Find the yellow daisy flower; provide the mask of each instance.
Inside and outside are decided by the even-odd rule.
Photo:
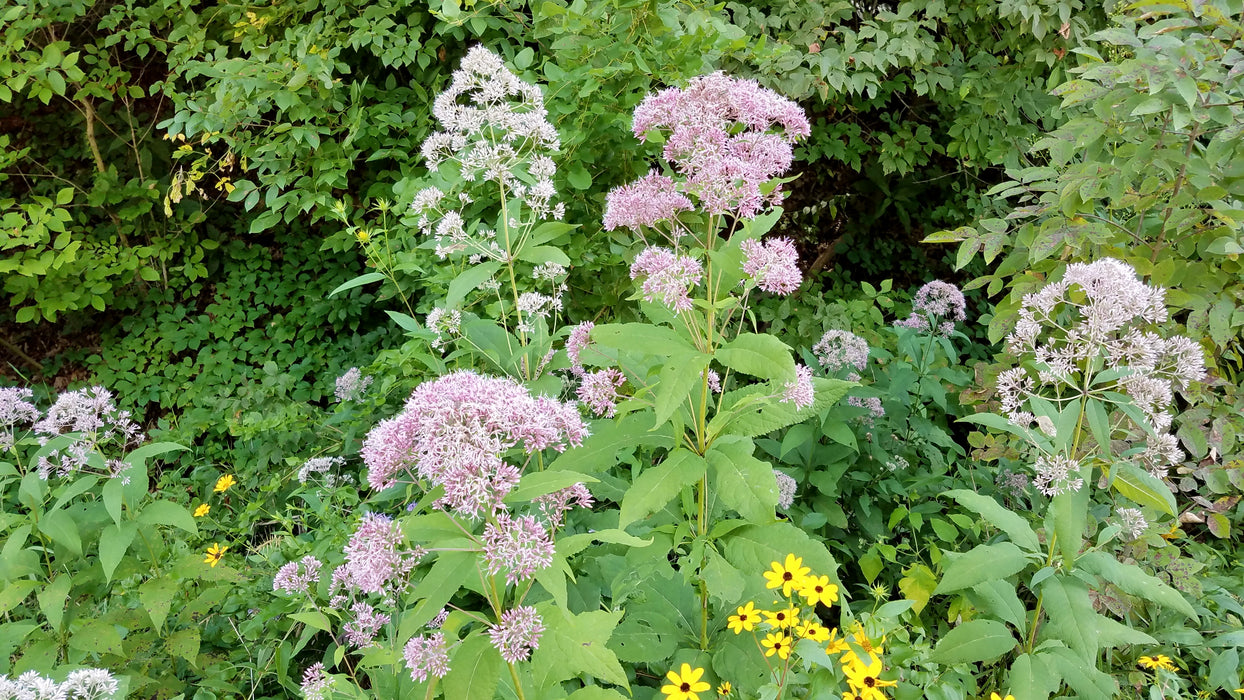
[[[237,482],[234,476],[226,474],[219,478],[216,483],[213,490],[217,493],[221,493],[226,491]]]
[[[1172,661],[1167,655],[1159,654],[1154,657],[1147,656],[1143,656],[1137,661],[1140,665],[1151,670],[1155,670],[1159,668],[1174,672],[1177,670]]]
[[[217,542],[207,549],[204,562],[214,568],[221,560],[228,547],[221,547]]]
[[[845,639],[838,637],[839,631],[837,628],[830,630],[829,635],[826,641],[828,642],[826,649],[826,654],[838,654],[850,649],[849,645]]]
[[[1004,697],[999,696],[999,694],[993,691],[991,694],[990,700],[1015,700],[1014,696],[1009,694]]]
[[[743,631],[753,631],[754,627],[760,620],[760,616],[763,611],[757,611],[751,601],[744,606],[737,607],[737,615],[733,615],[728,618],[728,627],[737,634]]]
[[[789,608],[772,612],[764,611],[763,613],[766,617],[766,623],[777,629],[786,629],[794,626],[799,620],[799,608],[789,607]]]
[[[698,693],[710,690],[711,684],[699,680],[704,673],[704,668],[692,668],[688,663],[683,663],[678,674],[671,670],[666,674],[670,684],[662,687],[661,692],[669,696],[669,700],[699,700]]]
[[[719,685],[717,689],[717,693],[721,696],[728,696],[732,690],[730,682],[724,682]]]
[[[853,664],[844,666],[844,670],[848,683],[854,692],[856,692],[861,700],[886,700],[885,695],[881,692],[881,688],[896,685],[896,681],[889,681],[881,680],[878,676],[882,669],[882,664],[879,658],[873,663],[868,666]]]
[[[198,505],[193,514],[194,517],[202,517],[206,515],[210,512],[210,505],[205,503]]]
[[[796,634],[801,638],[809,639],[815,642],[819,643],[827,641],[830,636],[830,632],[827,628],[815,621],[810,621],[806,623],[800,624],[796,627]]]
[[[840,662],[844,667],[850,665],[868,667],[880,663],[880,656],[885,653],[880,643],[885,639],[875,643],[869,639],[862,627],[853,632],[850,642],[853,646],[849,646],[840,658]],[[867,656],[867,663],[860,658],[854,647],[859,647]]]
[[[767,571],[763,574],[767,581],[766,587],[770,589],[781,588],[784,596],[790,597],[792,590],[797,590],[802,587],[804,580],[810,572],[810,567],[802,567],[802,558],[796,557],[792,554],[788,554],[783,565],[775,561],[771,563],[772,571]]]
[[[799,594],[806,599],[809,605],[814,606],[819,602],[829,606],[838,601],[838,586],[831,583],[828,576],[810,576],[805,579],[804,586],[799,590]]]
[[[777,633],[769,633],[761,643],[766,650],[765,653],[766,658],[777,654],[781,660],[785,660],[789,657],[793,642],[792,638],[788,635]]]

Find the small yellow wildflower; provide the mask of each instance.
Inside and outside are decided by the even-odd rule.
[[[810,576],[805,579],[805,585],[799,590],[799,594],[806,599],[809,605],[814,606],[819,602],[829,606],[838,601],[838,586],[829,582],[829,576]]]
[[[824,642],[829,639],[830,632],[827,628],[815,621],[810,621],[806,623],[800,624],[796,627],[796,634],[801,638],[806,638],[818,643]]]
[[[766,587],[770,589],[781,588],[784,596],[790,597],[792,590],[799,590],[803,585],[805,579],[811,571],[810,567],[802,567],[802,558],[796,557],[792,554],[788,554],[783,565],[775,561],[771,565],[773,570],[764,572],[763,576],[767,579]]]
[[[751,601],[744,606],[737,607],[737,615],[733,615],[728,618],[728,627],[737,634],[743,631],[753,631],[754,627],[760,620],[760,615],[762,611],[757,611]]]
[[[210,512],[210,505],[205,503],[198,505],[193,514],[195,518],[202,517],[206,515]]]
[[[219,493],[223,493],[236,483],[236,480],[234,476],[226,474],[220,477],[217,481],[214,487],[214,492]]]
[[[838,654],[850,649],[849,645],[845,639],[838,637],[839,631],[836,627],[830,631],[827,641],[826,654]]]
[[[699,680],[704,673],[704,668],[692,668],[688,663],[683,663],[679,673],[670,670],[667,675],[670,684],[662,687],[661,692],[669,696],[669,700],[699,700],[698,693],[710,690],[711,684]]]
[[[1005,696],[1005,698],[999,696],[999,694],[993,691],[991,694],[990,700],[1015,700],[1014,696],[1009,694]]]
[[[867,666],[856,664],[845,665],[843,669],[852,690],[857,693],[861,700],[887,700],[879,688],[896,685],[896,681],[883,681],[878,676],[882,669],[882,663],[880,659],[876,659]]]
[[[788,635],[777,633],[769,633],[761,643],[766,650],[765,653],[766,658],[777,654],[781,660],[785,660],[789,657],[793,642],[792,638]]]
[[[1154,657],[1147,656],[1143,656],[1137,661],[1140,665],[1151,670],[1155,670],[1159,668],[1174,672],[1177,670],[1169,657],[1165,655],[1159,654]]]
[[[730,682],[722,682],[717,689],[717,693],[722,696],[728,696],[732,690]]]
[[[790,607],[784,610],[778,610],[774,612],[766,612],[762,613],[766,616],[766,623],[775,628],[780,629],[786,629],[794,626],[799,620],[799,608]]]
[[[371,239],[371,235],[368,230],[364,229],[359,229],[356,233],[356,239],[359,243],[364,244],[368,243]]]
[[[228,547],[221,547],[217,542],[208,548],[204,562],[214,568],[221,560]]]
[[[879,642],[875,643],[869,639],[862,627],[853,632],[851,641],[854,645],[864,651],[868,659],[867,663],[859,657],[854,648],[848,647],[840,658],[840,663],[845,667],[850,665],[854,666],[869,667],[880,663],[880,657],[884,652],[880,642],[884,642],[884,638]]]

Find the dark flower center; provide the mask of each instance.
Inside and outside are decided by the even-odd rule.
[[[686,682],[683,682],[680,686],[680,691],[685,693],[690,691],[690,684]]]
[[[865,685],[870,688],[875,687],[876,679],[869,677],[865,677],[864,682]]]
[[[783,580],[785,581],[789,581],[793,579],[793,575],[792,573],[788,571],[789,572],[784,572],[783,576]]]

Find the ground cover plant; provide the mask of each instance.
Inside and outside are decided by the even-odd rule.
[[[23,323],[91,306],[122,320],[100,349],[61,356],[61,384],[0,387],[0,693],[15,697],[600,699],[813,698],[1202,698],[1240,694],[1244,606],[1236,542],[1244,477],[1237,435],[1241,223],[1238,214],[1240,8],[1224,3],[1119,6],[1106,18],[1068,5],[997,10],[1027,27],[1014,46],[1049,61],[963,76],[931,28],[978,21],[969,6],[842,7],[827,30],[766,4],[674,9],[661,3],[440,4],[420,7],[403,20],[315,3],[204,14],[178,6],[105,8],[65,7],[57,18],[8,9],[5,20],[46,33],[48,50],[8,54],[6,86],[46,103],[70,93],[92,125],[98,99],[54,35],[67,26],[95,26],[92,66],[155,50],[168,58],[174,113],[161,121],[169,186],[162,202],[137,129],[86,161],[100,175],[86,209],[30,192],[3,268]],[[960,158],[1006,164],[1008,181],[930,209],[920,228],[969,215],[929,243],[956,242],[960,278],[905,285],[811,276],[831,258],[804,237],[819,208],[802,206],[828,140],[807,93],[841,91],[842,108],[912,89],[950,110],[955,78],[962,110],[939,131],[895,121],[874,154],[894,185],[951,144]],[[1031,152],[969,137],[981,88],[1033,82],[1042,74],[1064,100],[1031,123],[1011,113],[1003,131],[1023,139],[1046,127]],[[74,282],[74,231],[99,216],[112,221],[90,243],[132,266]],[[611,50],[574,35],[589,26],[644,35],[621,66]],[[97,197],[118,176],[99,160],[134,156],[135,180],[118,200]],[[131,235],[174,240],[181,225],[204,227],[173,248],[128,252]],[[251,213],[234,223],[190,197],[212,181],[220,206]],[[658,58],[678,64],[662,81],[634,69]],[[415,93],[426,107],[395,109],[384,92]],[[128,125],[161,108],[122,101]],[[371,81],[380,66],[428,79]],[[129,196],[151,201],[113,219]],[[141,228],[160,208],[172,225]],[[746,30],[778,42],[748,46]],[[28,165],[41,142],[13,157]]]

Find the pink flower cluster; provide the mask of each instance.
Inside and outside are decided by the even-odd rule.
[[[656,173],[610,194],[605,215],[605,228],[652,226],[692,207],[688,195],[695,196],[703,210],[715,214],[730,213],[743,219],[755,216],[766,203],[779,203],[782,197],[779,187],[764,195],[761,186],[788,170],[793,160],[792,143],[810,134],[810,125],[803,110],[797,104],[750,80],[736,79],[719,72],[692,79],[685,88],[669,88],[647,97],[634,112],[633,133],[643,141],[653,131],[667,132],[663,156],[685,180],[679,184]]]
[[[34,423],[33,429],[42,444],[46,444],[51,437],[69,433],[81,434],[72,444],[52,451],[38,459],[36,465],[40,477],[46,479],[55,474],[61,476],[88,469],[91,456],[105,443],[115,443],[125,448],[135,447],[145,439],[139,427],[131,418],[130,413],[117,407],[110,392],[102,387],[95,387],[62,393],[43,418]],[[112,477],[121,476],[128,465],[118,460],[107,460],[108,474]],[[13,405],[12,412],[19,418],[30,414],[18,412],[22,409],[21,402],[11,399]]]
[[[939,335],[948,336],[954,331],[955,323],[966,320],[966,301],[961,291],[955,285],[940,281],[931,281],[920,288],[913,300],[912,312],[907,319],[895,322],[896,326],[910,328],[922,333],[934,332]]]
[[[505,461],[504,454],[519,446],[529,454],[551,447],[558,450],[581,443],[588,432],[575,405],[543,396],[532,396],[524,387],[511,379],[486,377],[470,371],[457,371],[420,385],[413,393],[401,413],[378,424],[367,436],[360,454],[368,468],[368,482],[373,489],[380,490],[394,485],[402,474],[410,474],[435,486],[443,486],[445,493],[437,504],[474,520],[501,507],[501,502],[518,481],[519,470]]]
[[[797,290],[802,280],[802,275],[798,265],[798,254],[790,238],[777,238],[762,242],[751,239],[742,242],[741,249],[745,256],[743,271],[762,291],[787,296]]]
[[[617,391],[624,383],[625,377],[620,371],[614,368],[609,368],[587,373],[583,373],[580,378],[581,382],[577,390],[578,399],[586,405],[598,416],[613,417],[616,413],[616,403],[619,398]]]
[[[489,632],[490,639],[506,662],[513,663],[529,659],[532,651],[537,648],[544,629],[541,617],[536,609],[530,606],[520,606],[504,612],[499,623],[491,626]]]
[[[689,294],[691,289],[699,283],[704,272],[700,261],[688,256],[679,256],[668,249],[660,247],[648,247],[640,253],[632,265],[630,275],[632,279],[642,278],[641,291],[646,301],[654,303],[658,301],[676,313],[692,309],[692,304]]]
[[[304,557],[300,561],[288,562],[279,569],[273,580],[273,591],[279,590],[288,593],[307,593],[310,587],[319,580],[322,563],[315,557],[309,555]]]
[[[815,392],[812,382],[812,370],[805,365],[797,365],[796,370],[796,379],[786,383],[780,402],[786,403],[793,402],[797,410],[801,410],[806,407],[812,405],[815,399]]]
[[[39,412],[35,405],[27,400],[33,398],[33,391],[27,388],[5,387],[0,389],[0,450],[9,449],[15,442],[15,428],[22,426],[27,426],[39,420]]]
[[[347,560],[333,571],[333,590],[342,589],[389,596],[406,588],[410,571],[416,566],[425,553],[422,549],[406,549],[402,547],[403,534],[399,523],[384,515],[367,512],[344,549]]]
[[[426,636],[417,636],[410,639],[405,646],[403,655],[407,665],[411,672],[412,681],[420,682],[425,681],[429,676],[441,678],[448,674],[450,668],[445,636],[440,631]]]
[[[512,585],[521,580],[531,579],[535,572],[551,565],[554,554],[554,547],[550,533],[532,516],[514,517],[504,512],[497,514],[496,523],[486,525],[483,535],[485,570],[492,575],[505,570],[507,583]]]

